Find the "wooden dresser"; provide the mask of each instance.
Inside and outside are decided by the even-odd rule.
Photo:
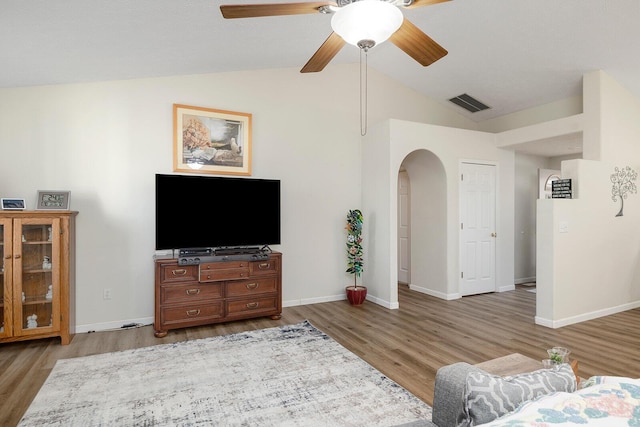
[[[281,267],[282,253],[272,252],[267,260],[251,261],[228,261],[203,263],[199,265],[178,265],[178,259],[160,259],[155,261],[155,319],[154,328],[156,337],[167,336],[168,330],[257,317],[268,316],[275,320],[280,319],[282,310],[281,275]]]

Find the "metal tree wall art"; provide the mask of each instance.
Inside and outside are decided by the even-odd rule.
[[[611,176],[611,180],[613,184],[612,189],[612,199],[615,203],[620,197],[621,205],[620,209],[616,216],[623,216],[624,199],[626,199],[628,195],[637,193],[637,186],[633,181],[637,180],[638,173],[627,165],[625,168],[621,168],[615,167],[614,172]]]

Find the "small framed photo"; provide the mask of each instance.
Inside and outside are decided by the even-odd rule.
[[[184,105],[174,104],[174,171],[196,173],[240,175],[251,175],[251,114]]]
[[[36,209],[39,210],[69,210],[70,195],[70,191],[51,191],[39,190],[37,194]]]
[[[26,206],[25,199],[19,198],[1,198],[0,200],[1,206],[3,210],[25,210]]]

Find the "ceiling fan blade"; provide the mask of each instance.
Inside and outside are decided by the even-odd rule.
[[[422,65],[427,66],[447,55],[449,52],[437,43],[412,23],[405,18],[400,28],[391,36],[389,40],[406,53]]]
[[[414,0],[413,3],[407,6],[403,6],[407,9],[410,9],[425,6],[431,5],[444,2],[450,1],[452,0]]]
[[[300,71],[302,73],[317,72],[322,71],[325,67],[335,56],[346,43],[337,33],[333,32],[330,35],[321,46],[314,54]]]
[[[240,18],[261,17],[272,16],[293,15],[319,13],[319,8],[323,6],[336,5],[333,3],[325,1],[323,2],[282,3],[272,4],[253,4],[231,5],[221,5],[220,7],[223,17],[228,19],[235,18]]]

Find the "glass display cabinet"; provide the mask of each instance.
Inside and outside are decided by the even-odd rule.
[[[75,330],[74,269],[75,212],[65,211],[59,213],[54,211],[0,211],[0,251],[3,262],[0,272],[2,303],[0,307],[1,322],[0,327],[0,343],[12,341],[60,336],[62,344],[68,344]]]

